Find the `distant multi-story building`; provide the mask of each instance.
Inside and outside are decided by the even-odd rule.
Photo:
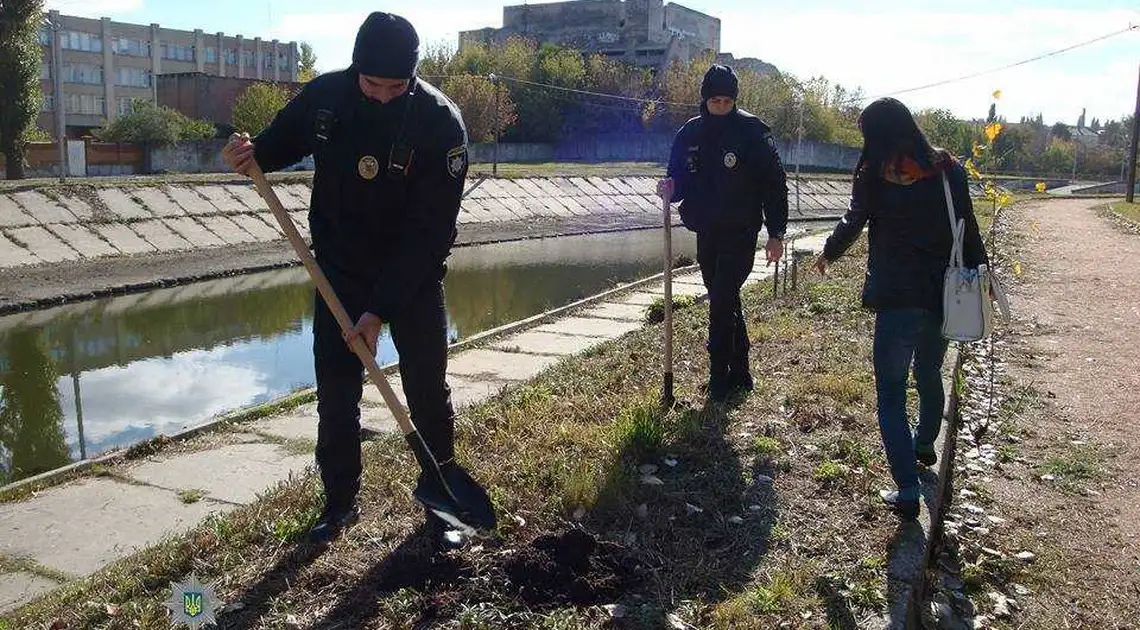
[[[552,43],[576,49],[588,54],[601,54],[646,67],[659,68],[675,60],[685,61],[703,54],[720,52],[721,24],[719,19],[674,3],[665,4],[663,0],[572,0],[564,2],[505,6],[503,10],[503,27],[460,32],[459,49],[474,43],[502,42],[512,36],[523,36],[545,43]]]
[[[58,29],[61,53],[59,61],[62,83],[62,97],[68,137],[79,137],[129,111],[135,99],[157,101],[157,75],[194,72],[219,77],[232,77],[296,83],[298,78],[299,50],[297,43],[226,35],[164,28],[157,24],[141,25],[70,16],[51,11],[48,19]],[[43,49],[41,76],[44,97],[39,127],[57,138],[55,107],[60,106],[53,89],[52,38],[55,29],[43,26],[38,37]]]

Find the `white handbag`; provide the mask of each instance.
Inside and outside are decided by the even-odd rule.
[[[986,265],[981,263],[977,268],[965,268],[963,261],[963,248],[965,221],[961,219],[955,221],[954,203],[948,179],[944,172],[942,177],[953,242],[950,258],[944,277],[943,317],[941,335],[950,341],[973,342],[989,336],[993,328],[993,308],[990,295],[994,295],[1003,313],[1008,317],[1008,306],[997,282]]]

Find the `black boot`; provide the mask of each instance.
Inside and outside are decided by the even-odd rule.
[[[347,504],[327,504],[325,509],[318,521],[308,532],[308,542],[312,544],[322,544],[330,542],[336,538],[345,530],[359,520],[360,512],[359,508],[354,501]]]

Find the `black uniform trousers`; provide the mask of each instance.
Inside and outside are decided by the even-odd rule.
[[[363,365],[344,341],[338,324],[322,299],[317,294],[314,318],[314,351],[319,421],[316,455],[329,509],[345,508],[351,504],[359,490],[362,470],[361,447],[360,404],[365,383]],[[410,301],[408,306],[388,324],[399,359],[399,370],[411,418],[438,461],[442,463],[454,457],[454,430],[455,416],[446,377],[447,353],[447,322],[442,281],[429,281]],[[354,324],[366,310],[365,300],[360,295],[337,289],[337,293]]]
[[[707,346],[710,362],[710,383],[724,380],[732,372],[741,375],[748,372],[749,341],[740,298],[740,292],[754,265],[758,236],[758,231],[701,231],[697,236],[697,256],[704,284],[708,292],[710,309]]]

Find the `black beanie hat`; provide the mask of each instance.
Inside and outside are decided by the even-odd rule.
[[[704,76],[701,88],[701,97],[703,102],[713,97],[726,96],[735,100],[738,96],[739,89],[737,76],[731,68],[723,65],[712,65]]]
[[[396,79],[409,79],[414,76],[419,57],[419,38],[413,26],[405,19],[397,15],[381,12],[373,12],[366,19],[359,29],[356,39],[352,58],[353,64],[360,74],[381,78]]]

